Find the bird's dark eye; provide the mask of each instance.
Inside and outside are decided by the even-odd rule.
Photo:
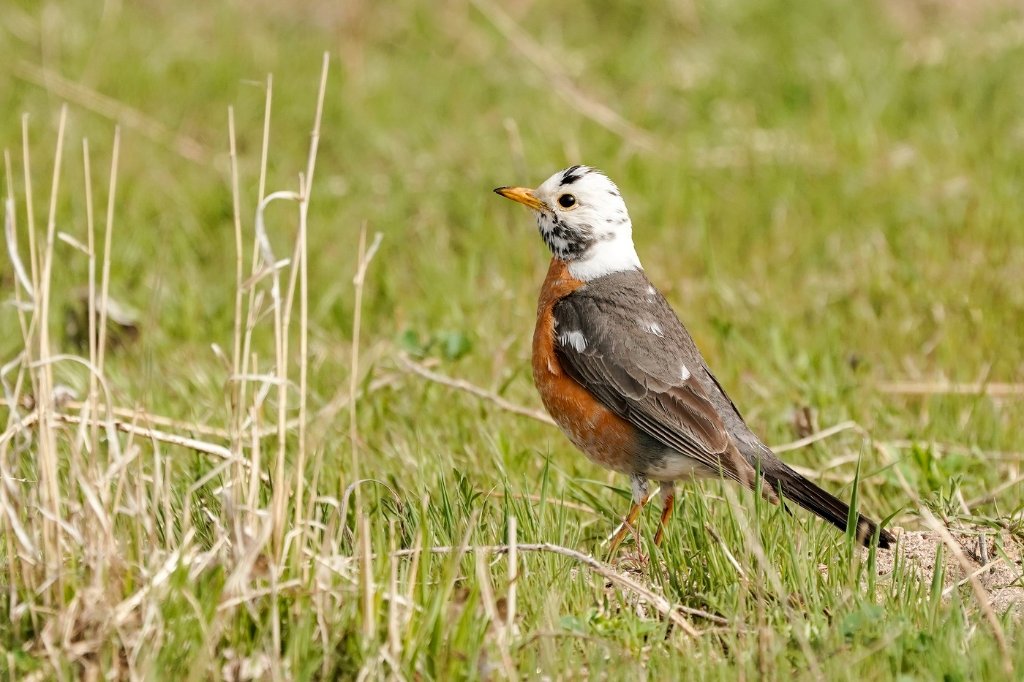
[[[558,199],[558,204],[564,208],[570,208],[576,205],[576,198],[571,194],[562,194]]]

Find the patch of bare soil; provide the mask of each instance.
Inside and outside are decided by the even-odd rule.
[[[1005,531],[996,532],[991,529],[949,530],[950,533],[958,544],[964,556],[963,564],[947,546],[943,552],[944,574],[943,578],[944,586],[943,596],[948,597],[954,590],[961,589],[966,599],[973,600],[969,579],[975,577],[985,593],[989,604],[998,615],[1010,610],[1017,616],[1024,616],[1024,542]],[[926,583],[930,583],[934,574],[938,546],[944,543],[937,533],[927,531],[904,531],[899,534],[899,542],[894,550],[878,550],[876,563],[879,576],[889,576],[897,562],[906,562],[906,567]]]

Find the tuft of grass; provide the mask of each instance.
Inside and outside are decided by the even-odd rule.
[[[0,10],[0,36],[6,48],[0,91],[6,257],[0,275],[0,611],[0,673],[11,678],[249,679],[602,677],[691,679],[1008,678],[1024,667],[1020,609],[1004,599],[1021,586],[1024,346],[1017,342],[1024,313],[1022,171],[1020,10],[1001,3],[851,6],[834,2],[504,5],[476,0],[435,5],[306,3],[41,5],[18,1]],[[576,161],[602,166],[624,190],[648,274],[665,290],[754,428],[773,444],[804,437],[798,413],[831,432],[784,455],[867,513],[905,527],[923,552],[860,552],[845,534],[716,482],[684,487],[664,546],[650,547],[658,511],[645,511],[640,539],[649,562],[627,555],[605,563],[603,541],[627,506],[626,481],[586,463],[536,411],[528,360],[534,298],[546,261],[528,218],[489,194],[496,184],[531,184]],[[125,334],[114,307],[138,311]],[[68,317],[84,320],[84,336],[64,330]]]

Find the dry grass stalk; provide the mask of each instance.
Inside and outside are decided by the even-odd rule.
[[[32,277],[32,291],[39,292],[39,264],[34,215],[34,201],[32,187],[31,158],[29,143],[28,120],[28,114],[23,114],[22,119],[23,177],[25,201],[30,269]],[[34,292],[31,298],[35,297]]]
[[[100,376],[104,375],[106,341],[107,315],[109,296],[111,253],[113,241],[113,225],[120,150],[120,127],[115,127],[113,142],[104,238],[104,256],[101,279],[101,304],[99,313],[96,367]]]
[[[579,87],[565,72],[559,64],[559,60],[551,55],[505,12],[489,0],[471,0],[473,4],[526,59],[542,72],[551,91],[562,97],[565,102],[587,118],[622,138],[631,145],[646,151],[656,151],[665,147],[664,143],[655,139],[653,135],[625,118],[609,106]]]
[[[229,148],[233,224],[235,241],[235,260],[236,270],[233,326],[233,339],[231,360],[233,376],[240,376],[242,372],[242,319],[244,267],[243,239],[241,221],[236,133],[233,107],[228,107],[228,118]],[[231,411],[231,449],[235,459],[241,459],[243,447],[242,423],[244,412],[241,405],[241,393],[244,382],[232,382],[229,388],[229,395]],[[235,509],[241,504],[244,484],[243,474],[239,465],[233,469],[232,503]]]
[[[51,351],[49,329],[51,291],[56,225],[56,214],[63,154],[63,144],[67,118],[66,104],[61,110],[58,128],[46,231],[45,246],[37,307],[35,313],[38,317],[37,331],[38,392],[36,393],[39,413],[39,466],[42,483],[41,494],[43,507],[49,514],[44,514],[43,533],[47,572],[56,578],[53,584],[56,589],[47,593],[56,601],[63,590],[62,553],[61,549],[63,529],[59,521],[62,516],[62,505],[58,470],[59,466],[55,430],[52,426],[53,393],[54,385],[52,367],[50,360]]]
[[[93,426],[110,426],[123,433],[177,446],[216,457],[234,463],[249,465],[247,461],[239,458],[228,448],[224,446],[151,428],[140,426],[133,421],[117,418],[106,417],[102,418],[55,412],[50,416],[53,420],[73,425],[82,424]]]
[[[546,424],[554,425],[554,422],[548,414],[542,411],[524,407],[511,402],[497,394],[460,379],[451,378],[433,371],[421,364],[414,361],[404,354],[398,354],[398,359],[400,363],[406,370],[414,373],[430,381],[462,391],[491,402],[503,410],[531,418]]]
[[[508,516],[508,577],[509,583],[507,601],[507,630],[510,634],[515,626],[515,622],[517,603],[517,587],[519,578],[518,555],[517,518],[513,516]]]
[[[944,588],[942,592],[942,597],[946,598],[958,589],[966,585],[980,576],[990,571],[1004,561],[1004,557],[999,557],[989,562],[984,563],[961,580]]]
[[[788,443],[772,446],[772,450],[777,453],[782,453],[799,449],[820,441],[827,439],[844,431],[852,429],[862,430],[856,421],[844,421],[800,439]]]
[[[978,580],[978,576],[960,546],[946,527],[922,501],[906,480],[898,466],[891,469],[895,472],[900,485],[909,499],[914,503],[926,525],[939,536],[943,543],[963,570],[979,608],[992,632],[999,650],[1001,663],[1005,674],[1011,679],[1013,675],[1013,662],[1007,642],[1005,632],[989,601],[987,593]],[[888,462],[893,463],[894,459],[884,444],[876,444],[876,448]]]
[[[978,505],[985,504],[994,501],[1003,493],[1016,487],[1024,482],[1024,473],[1015,477],[1005,481],[994,488],[987,493],[983,495],[966,502],[967,507],[974,507]]]
[[[198,621],[211,638],[205,657],[213,656],[216,639],[238,607],[252,609],[255,598],[271,597],[274,655],[270,670],[281,680],[290,673],[282,659],[283,592],[308,584],[308,562],[303,561],[303,580],[283,580],[282,557],[312,554],[308,536],[322,531],[315,510],[328,501],[306,484],[308,364],[308,218],[330,58],[324,54],[313,132],[298,190],[265,194],[273,81],[268,78],[259,189],[250,277],[246,278],[237,135],[233,109],[227,112],[235,251],[234,313],[228,389],[230,409],[224,430],[114,406],[106,383],[107,327],[120,130],[114,135],[104,236],[97,234],[90,144],[82,139],[85,211],[84,236],[56,231],[68,112],[61,109],[44,238],[36,234],[28,120],[23,118],[22,144],[28,247],[24,263],[19,248],[10,153],[5,153],[6,184],[4,238],[16,271],[14,295],[25,350],[0,369],[7,422],[0,433],[0,525],[8,556],[5,573],[12,623],[28,617],[58,676],[67,664],[88,666],[110,646],[124,648],[113,657],[137,673],[152,654],[145,641],[159,626],[159,604],[171,574],[186,567],[193,579],[218,560],[228,573],[225,596],[212,622]],[[78,249],[88,260],[88,358],[55,354],[48,324],[56,301],[57,236]],[[290,260],[275,261],[262,217],[267,204],[282,199],[297,201],[299,226]],[[219,458],[187,489],[180,503],[173,495],[173,460],[167,444]],[[55,382],[57,362],[87,369],[88,396],[70,401]],[[267,308],[273,312],[274,356],[263,368],[252,349]],[[369,596],[374,597],[370,520],[361,514],[359,536]],[[362,254],[356,280],[359,296],[381,235]],[[266,436],[276,437],[272,480],[263,473],[262,462]],[[350,393],[324,407],[323,419],[343,408],[355,409],[356,394]],[[298,433],[298,467],[294,474],[284,466],[293,431]],[[17,471],[30,447],[38,474]],[[267,429],[265,406],[276,390],[276,415]],[[273,484],[269,510],[260,508],[265,481]],[[298,399],[289,375],[289,360],[298,364]],[[201,533],[213,546],[201,553],[191,543]],[[216,513],[203,498],[218,494],[223,513]],[[399,373],[370,384],[371,390],[396,382]],[[400,646],[382,659],[396,669]],[[71,553],[79,558],[71,571],[62,558]],[[289,351],[289,340],[298,336],[297,360]],[[285,266],[290,267],[286,291],[280,279]],[[86,593],[96,609],[81,610]],[[88,642],[71,640],[90,630]],[[82,622],[110,614],[104,623]],[[299,330],[291,328],[296,305]],[[396,619],[391,632],[398,632],[404,622]],[[252,585],[269,577],[269,587]],[[297,402],[297,417],[286,420]],[[205,610],[193,603],[197,617]]]
[[[54,72],[26,61],[22,60],[11,65],[16,76],[41,87],[54,94],[60,99],[73,102],[113,121],[118,122],[138,131],[146,137],[173,150],[184,158],[197,163],[206,163],[210,156],[204,146],[189,136],[169,130],[162,124],[141,112],[117,100],[99,93],[78,83],[73,82]]]
[[[387,627],[387,641],[386,645],[391,658],[395,660],[401,660],[402,650],[401,628],[400,628],[397,599],[393,598],[388,600]],[[397,550],[397,534],[395,521],[391,520],[389,524],[389,593],[393,596],[399,595],[399,573],[400,563],[395,554]]]
[[[15,286],[17,307],[21,308],[20,294],[23,289],[30,300],[34,297],[34,288],[20,257],[18,250],[16,219],[16,210],[12,192],[11,182],[10,153],[5,149],[5,164],[7,175],[8,194],[4,202],[4,230],[8,253],[19,287]]]
[[[506,411],[533,419],[549,425],[555,424],[552,418],[545,412],[516,404],[495,393],[467,381],[446,376],[431,370],[424,365],[413,360],[403,353],[396,356],[404,369],[432,382],[465,392],[492,403]],[[844,421],[801,439],[771,447],[776,452],[786,452],[799,449],[832,437],[847,430],[855,429],[863,432],[862,428],[855,421]]]
[[[17,613],[19,609],[19,596],[16,587],[21,577],[37,563],[38,552],[29,534],[20,520],[20,507],[17,503],[17,490],[13,483],[11,464],[8,460],[9,444],[8,432],[13,438],[19,419],[16,396],[19,392],[20,384],[25,375],[23,363],[17,358],[0,369],[0,383],[9,400],[14,401],[8,412],[8,430],[0,439],[0,523],[3,527],[7,552],[8,618],[12,625],[17,623]],[[14,288],[19,322],[24,339],[28,337],[27,324],[25,318],[26,306],[21,299],[23,288],[30,301],[34,296],[33,283],[26,274],[18,253],[16,215],[11,157],[9,151],[4,149],[4,164],[6,175],[5,219],[5,237],[8,252],[18,274]],[[11,389],[5,376],[15,366],[19,367],[17,388]]]
[[[758,535],[754,531],[745,514],[741,512],[737,516],[737,525],[745,539],[747,548],[751,551],[759,567],[758,578],[766,577],[779,602],[783,604],[792,623],[799,623],[800,619],[794,611],[781,577],[775,567],[770,561]],[[805,657],[813,679],[825,679],[819,662],[811,646],[806,633],[800,626],[794,626],[792,631]],[[733,509],[741,510],[742,506],[735,491],[728,485],[723,488],[725,495]]]
[[[506,678],[510,680],[518,679],[510,654],[508,646],[507,623],[499,614],[491,581],[489,568],[485,554],[481,552],[474,552],[476,579],[481,601],[491,627],[496,633],[497,646],[502,662],[502,669]]]
[[[246,308],[247,313],[240,354],[241,362],[239,373],[233,380],[239,384],[237,411],[231,418],[237,422],[239,431],[244,430],[246,413],[251,424],[257,424],[262,414],[263,394],[258,391],[254,397],[254,403],[250,406],[248,396],[248,381],[241,378],[248,375],[250,366],[256,368],[258,364],[255,354],[250,352],[258,311],[262,304],[262,295],[257,296],[257,286],[246,286],[247,292]],[[251,472],[246,500],[247,516],[245,524],[248,528],[258,527],[261,521],[255,514],[257,497],[261,478],[261,446],[255,428],[248,437],[250,441],[250,468]],[[257,198],[257,206],[262,206],[266,198],[265,190],[269,152],[270,120],[272,107],[273,83],[272,75],[268,75],[266,82],[263,128],[261,140],[261,151]],[[253,240],[250,261],[250,279],[255,279],[263,267],[260,235],[256,234]]]
[[[357,533],[359,548],[360,579],[362,590],[362,619],[364,642],[369,643],[376,639],[376,623],[374,593],[373,558],[372,552],[369,519],[365,515],[359,514],[357,518]]]
[[[362,301],[366,274],[369,266],[379,248],[383,235],[378,232],[369,248],[366,247],[366,224],[360,229],[358,252],[359,256],[356,273],[353,279],[355,301],[353,317],[353,335],[352,339],[349,392],[349,432],[352,462],[352,479],[358,481],[360,477],[361,466],[360,462],[357,411],[359,375],[359,347],[361,333]],[[355,490],[355,513],[359,516],[362,512],[362,500],[358,485]],[[340,479],[344,486],[345,477]]]
[[[88,263],[88,308],[87,315],[89,362],[93,367],[98,367],[97,308],[96,303],[96,255],[95,232],[90,153],[87,139],[83,139],[83,166],[85,187]],[[90,371],[88,401],[90,415],[98,414],[98,384],[99,378],[96,373]],[[90,435],[89,442],[91,454],[99,453],[99,424],[92,424],[89,430]]]
[[[992,382],[980,383],[960,383],[944,381],[895,381],[879,383],[876,387],[881,393],[904,395],[983,395],[996,398],[1009,398],[1024,397],[1024,384]]]
[[[304,486],[306,481],[305,468],[307,452],[307,411],[309,350],[308,343],[308,245],[307,238],[309,205],[321,130],[322,118],[330,60],[328,53],[324,53],[313,126],[305,174],[300,177],[299,230],[296,246],[296,257],[299,263],[300,335],[299,368],[299,405],[297,461],[295,467],[295,486],[294,521],[295,527],[301,527],[304,512],[303,501]],[[289,293],[294,290],[294,271]],[[310,496],[315,496],[318,492],[313,488]]]
[[[719,616],[701,610],[669,603],[668,599],[624,574],[586,554],[573,549],[550,543],[528,543],[516,545],[517,551],[532,553],[552,553],[570,558],[581,564],[594,573],[608,580],[623,589],[645,599],[660,613],[693,637],[699,636],[699,632],[679,614],[684,614],[703,619],[721,625],[728,625],[729,621]],[[471,545],[467,543],[460,547],[440,546],[422,548],[416,547],[396,552],[395,556],[415,556],[422,553],[445,554],[455,554],[457,558],[469,551],[487,553],[506,553],[510,551],[510,545]]]

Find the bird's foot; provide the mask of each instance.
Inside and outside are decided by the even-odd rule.
[[[640,574],[645,573],[650,563],[650,556],[644,553],[640,545],[635,545],[624,552],[614,564],[617,569],[630,573],[636,573]]]

